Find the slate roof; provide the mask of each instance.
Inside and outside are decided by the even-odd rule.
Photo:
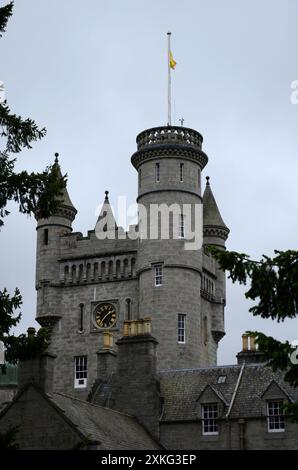
[[[146,430],[135,418],[129,415],[84,401],[61,393],[55,392],[50,395],[44,392],[38,385],[33,382],[28,382],[17,394],[14,398],[0,413],[0,418],[7,413],[9,409],[15,405],[29,387],[33,387],[43,398],[49,402],[60,416],[67,421],[68,425],[76,431],[81,439],[91,441],[94,445],[97,444],[99,449],[106,450],[157,450],[163,448]],[[25,414],[29,417],[31,402],[27,403],[28,408]]]
[[[200,417],[198,411],[198,405],[197,400],[208,384],[217,392],[218,396],[223,398],[227,405],[225,407],[225,414],[229,408],[241,369],[241,365],[235,365],[233,366],[221,366],[187,370],[176,370],[160,371],[160,377],[161,393],[164,399],[164,408],[162,417],[162,421],[196,420]],[[298,389],[295,389],[283,381],[283,372],[273,372],[272,369],[262,364],[247,364],[244,368],[239,387],[230,414],[230,418],[244,418],[262,416],[264,409],[264,401],[263,394],[273,380],[281,386],[281,397],[284,392],[295,402],[298,402]],[[217,383],[219,376],[226,376],[225,383]]]
[[[129,415],[96,405],[59,393],[54,393],[51,399],[84,436],[93,441],[99,441],[103,449],[123,450],[126,449],[130,450],[147,449],[159,449],[161,448],[140,424],[134,418]]]
[[[228,229],[222,218],[210,185],[208,181],[203,195],[203,222],[204,226],[211,226],[220,227]]]
[[[69,207],[73,209],[77,212],[77,211],[73,204],[71,200],[66,186],[62,189],[61,194],[61,196],[59,196],[59,199],[61,199],[62,203],[63,206]],[[61,179],[63,175],[62,174],[60,165],[58,161],[58,158],[56,157],[54,165],[57,167],[58,171],[58,175]]]

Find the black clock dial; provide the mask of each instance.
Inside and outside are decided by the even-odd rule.
[[[101,303],[97,308],[95,312],[95,320],[97,325],[101,328],[109,328],[115,325],[117,318],[116,310],[114,306],[112,304],[108,303]]]

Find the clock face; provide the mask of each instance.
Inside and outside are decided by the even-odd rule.
[[[117,318],[116,310],[114,306],[112,304],[108,303],[102,303],[96,308],[95,315],[95,320],[97,325],[101,328],[109,328],[115,325]]]

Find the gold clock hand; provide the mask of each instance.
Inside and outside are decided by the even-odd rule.
[[[110,313],[109,311],[103,318],[101,321],[101,323],[103,323],[107,316],[111,314]]]

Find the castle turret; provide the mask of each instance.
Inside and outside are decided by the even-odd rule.
[[[229,230],[222,218],[210,185],[210,179],[208,175],[206,178],[206,186],[203,197],[203,242],[204,246],[210,245],[215,246],[221,249],[225,249],[225,242],[228,237]],[[211,305],[212,308],[211,313],[211,330],[214,341],[218,343],[225,334],[224,323],[224,308],[226,304],[226,281],[225,274],[219,267],[218,263],[214,261],[215,267],[216,289],[216,294]]]
[[[65,186],[59,199],[61,199],[61,205],[55,214],[46,219],[37,219],[37,245],[36,268],[37,309],[37,320],[43,326],[52,326],[60,317],[60,306],[59,289],[56,287],[59,286],[59,264],[58,262],[60,250],[60,237],[72,231],[72,223],[75,218],[77,211],[71,201],[66,187]],[[58,170],[58,175],[62,177],[60,166],[58,160],[58,152],[55,157],[54,169]]]
[[[199,246],[191,248],[186,244],[187,232],[187,211],[191,211],[191,229],[202,239],[202,219],[193,217],[196,208],[199,215],[202,210],[201,183],[201,171],[209,159],[202,149],[202,136],[195,130],[183,127],[168,127],[149,128],[137,136],[138,151],[132,155],[132,163],[138,172],[139,177],[138,192],[140,241],[138,251],[139,297],[139,317],[148,316],[152,318],[152,333],[159,343],[158,352],[158,368],[173,368],[196,367],[202,365],[202,319],[200,290],[202,266],[202,251]],[[169,221],[169,234],[165,227]]]

